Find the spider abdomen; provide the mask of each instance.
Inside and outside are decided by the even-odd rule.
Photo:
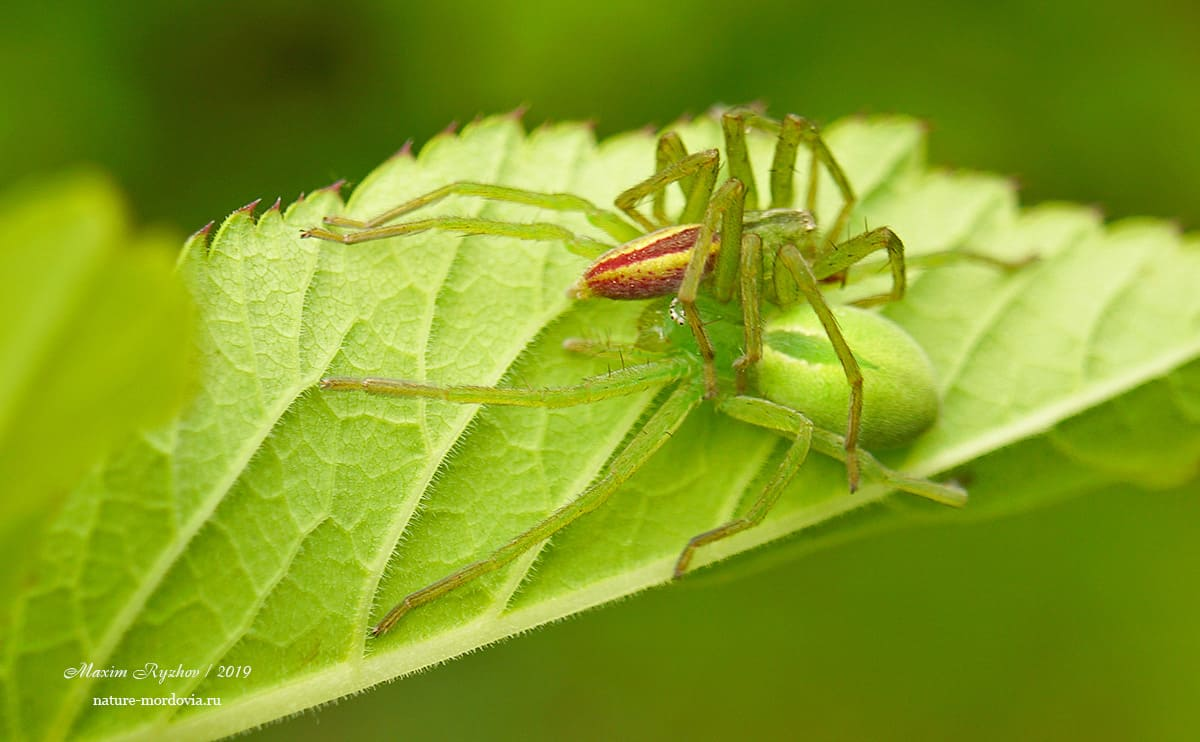
[[[572,294],[577,298],[600,297],[619,300],[634,300],[655,298],[677,293],[701,228],[698,224],[685,224],[663,228],[625,243],[601,255],[589,268],[572,288]],[[718,247],[718,235],[714,236],[705,273],[711,270]]]
[[[879,314],[850,306],[839,306],[832,309],[863,373],[863,411],[860,443],[866,448],[885,449],[906,445],[933,424],[939,412],[939,398],[932,365],[921,347],[900,327]],[[771,400],[795,408],[810,418],[817,426],[845,434],[849,393],[841,364],[818,317],[807,304],[795,306],[767,323],[758,381],[761,393]]]

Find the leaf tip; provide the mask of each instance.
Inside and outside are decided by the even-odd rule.
[[[233,215],[240,214],[244,214],[248,216],[252,216],[254,211],[261,202],[262,198],[258,198],[243,206],[237,209],[233,213]]]
[[[412,159],[413,155],[413,139],[411,138],[405,141],[401,148],[394,153],[391,159],[393,160],[400,159]]]
[[[341,178],[326,186],[318,189],[314,192],[316,193],[327,192],[339,197],[341,189],[347,184],[347,180],[345,178]]]
[[[277,212],[277,213],[281,211],[281,197],[277,197],[276,201],[268,208],[267,212]]]
[[[504,114],[501,114],[501,116],[517,122],[522,122],[530,107],[529,103],[523,102],[510,111]]]
[[[453,136],[458,131],[459,123],[457,120],[452,120],[434,137],[447,136]]]
[[[177,259],[177,264],[180,264],[195,250],[203,251],[207,249],[209,242],[209,236],[214,226],[215,221],[210,221],[193,233],[185,240],[184,245]]]
[[[190,235],[189,241],[200,239],[206,239],[214,226],[215,222],[210,220],[208,223]]]

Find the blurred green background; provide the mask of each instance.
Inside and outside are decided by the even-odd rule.
[[[693,2],[515,3],[226,2],[101,4],[72,1],[8,8],[0,37],[0,171],[7,181],[88,161],[112,171],[129,193],[139,219],[191,231],[256,198],[293,197],[339,178],[358,179],[410,137],[421,143],[450,122],[530,104],[527,121],[594,119],[600,136],[704,110],[715,102],[766,101],[775,113],[796,111],[822,122],[855,112],[904,112],[930,121],[932,162],[1015,175],[1028,202],[1056,199],[1095,203],[1112,217],[1149,213],[1200,228],[1200,8],[1176,2],[859,3]],[[728,582],[701,581],[628,600],[258,733],[261,739],[385,734],[407,738],[761,738],[1196,739],[1200,734],[1200,486],[1165,494],[1117,488],[1009,520],[965,526],[927,527],[855,542]]]

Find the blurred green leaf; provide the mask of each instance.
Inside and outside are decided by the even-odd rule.
[[[132,235],[120,195],[103,175],[86,172],[13,187],[0,196],[0,262],[4,267],[3,289],[0,293],[0,356],[6,360],[0,372],[0,478],[5,492],[0,499],[0,557],[6,565],[0,591],[5,607],[10,602],[28,544],[37,534],[44,516],[58,505],[88,467],[140,425],[163,423],[179,406],[186,381],[189,302],[172,268],[172,238],[161,234]]]
[[[485,408],[312,391],[322,374],[383,375],[448,383],[556,385],[605,371],[604,362],[562,352],[564,337],[629,337],[639,305],[568,301],[564,294],[584,263],[556,246],[434,233],[350,248],[299,239],[299,231],[344,208],[334,193],[326,191],[254,221],[244,210],[231,216],[212,239],[189,242],[179,267],[201,310],[202,390],[171,426],[143,437],[74,492],[48,541],[37,579],[22,598],[7,655],[5,720],[11,737],[205,737],[233,733],[432,664],[529,628],[665,581],[685,539],[728,518],[774,467],[780,439],[701,409],[608,504],[512,565],[416,612],[386,637],[368,642],[365,629],[403,595],[480,556],[582,490],[656,399],[653,393],[566,410]],[[1006,256],[1037,254],[1039,263],[1014,274],[962,263],[916,275],[909,300],[888,309],[927,349],[944,382],[944,410],[939,426],[896,459],[906,469],[929,474],[953,470],[975,489],[969,512],[1004,513],[1122,478],[1165,485],[1193,476],[1199,414],[1192,364],[1200,351],[1200,251],[1157,222],[1102,227],[1091,213],[1066,206],[1019,212],[1010,185],[996,177],[928,172],[921,128],[905,118],[845,120],[827,133],[863,201],[855,220],[894,226],[914,254],[964,247]],[[651,169],[654,138],[639,132],[596,144],[585,126],[565,125],[524,134],[516,120],[501,116],[433,140],[416,159],[399,154],[368,176],[344,210],[364,217],[450,181],[473,180],[576,193],[604,204]],[[841,465],[814,456],[766,524],[701,555],[709,561],[815,525],[807,544],[836,540],[864,514],[891,523],[945,511],[868,486],[847,496]],[[80,665],[138,670],[149,662],[198,674],[154,680],[62,676]],[[221,697],[221,706],[94,707],[93,697]],[[539,218],[520,206],[459,200],[438,208],[517,222]],[[718,144],[719,126],[703,117],[679,128],[690,149]],[[1163,409],[1181,422],[1180,434],[1147,444],[1143,432]],[[751,150],[765,183],[771,141],[756,137]],[[593,231],[582,217],[548,215],[578,232]],[[1110,452],[1140,443],[1142,453],[1113,464]],[[249,676],[219,677],[221,667],[251,668]],[[832,208],[832,187],[823,183],[821,211]],[[1103,435],[1076,428],[1088,415]]]

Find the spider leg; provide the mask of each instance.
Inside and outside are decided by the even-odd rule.
[[[788,119],[795,119],[795,125],[801,142],[808,145],[812,156],[806,202],[806,209],[811,213],[816,214],[817,187],[819,180],[819,165],[824,165],[842,195],[843,203],[831,229],[824,233],[836,240],[846,227],[852,210],[857,202],[857,198],[847,177],[815,126],[806,120],[795,116],[789,116]]]
[[[662,134],[658,140],[656,150],[655,171],[659,172],[688,156],[686,148],[678,134],[672,130]],[[653,210],[654,218],[659,225],[665,225],[669,223],[669,218],[666,213],[666,189],[661,189],[654,192]],[[679,183],[685,198],[692,192],[695,186],[696,176],[692,175],[680,179]]]
[[[862,298],[851,303],[860,306],[872,306],[902,299],[906,289],[906,263],[903,243],[888,227],[881,227],[859,235],[839,244],[813,262],[812,271],[818,281],[841,273],[870,254],[882,249],[886,250],[888,263],[892,274],[892,287],[890,292]]]
[[[390,630],[412,609],[434,600],[483,575],[498,570],[582,516],[600,507],[618,487],[642,467],[678,428],[700,401],[703,390],[696,384],[685,382],[679,385],[610,462],[607,471],[574,499],[556,510],[543,520],[497,549],[490,555],[410,594],[388,612],[371,632],[377,637]]]
[[[740,180],[746,188],[745,208],[753,211],[758,209],[758,201],[757,190],[746,144],[746,130],[748,117],[757,117],[755,113],[741,109],[735,109],[724,114],[721,119],[727,160],[729,167],[729,176]]]
[[[718,410],[736,419],[781,433],[794,439],[774,475],[745,514],[692,538],[682,551],[676,563],[673,577],[680,578],[687,570],[697,548],[724,539],[761,523],[777,502],[787,485],[802,465],[810,449],[840,460],[847,457],[844,441],[840,436],[815,427],[809,419],[797,410],[757,397],[737,396],[718,401]],[[865,477],[891,488],[919,496],[944,505],[960,507],[966,504],[967,494],[958,486],[910,476],[886,467],[865,450],[861,455],[860,461]]]
[[[409,235],[431,230],[444,231],[466,235],[495,235],[533,241],[562,241],[568,250],[591,260],[609,250],[613,246],[574,233],[558,225],[543,222],[521,223],[512,223],[473,217],[448,217],[438,217],[392,225],[373,227],[343,234],[323,228],[315,228],[305,231],[302,236],[350,244]]]
[[[748,109],[736,109],[725,114],[722,120],[731,175],[747,184],[747,205],[752,210],[757,208],[757,198],[745,142],[745,132],[748,127],[767,132],[778,137],[770,171],[771,209],[792,208],[794,200],[795,165],[800,144],[817,135],[814,127],[804,119],[790,113],[780,122]],[[806,207],[811,213],[815,208],[817,161],[815,148],[814,161],[810,173],[809,190]]]
[[[440,385],[408,380],[367,377],[327,377],[320,381],[321,389],[332,391],[360,391],[384,396],[428,398],[457,403],[553,408],[581,405],[605,399],[633,394],[639,391],[659,387],[682,378],[691,371],[691,366],[684,358],[668,357],[589,378],[576,385],[535,389],[462,385]]]
[[[678,558],[673,573],[674,578],[681,578],[691,563],[695,550],[702,546],[721,540],[760,524],[777,502],[784,490],[806,459],[810,448],[814,424],[802,415],[796,414],[795,419],[795,429],[789,432],[794,438],[777,470],[746,514],[690,539]],[[754,398],[736,397],[718,405],[723,412],[728,406],[744,412],[741,417],[754,416],[755,403],[774,404]]]
[[[663,352],[648,349],[635,343],[616,342],[608,340],[572,337],[564,340],[562,346],[567,351],[595,358],[619,360],[624,364],[629,362],[638,364],[663,357]]]
[[[967,495],[962,488],[952,484],[944,484],[898,472],[884,465],[868,452],[862,450],[860,463],[865,477],[902,491],[945,505],[960,507],[967,503]],[[801,427],[809,424],[806,417],[798,410],[757,397],[738,396],[725,399],[718,403],[720,411],[739,420],[788,435],[795,435]],[[811,449],[843,462],[846,457],[844,438],[822,428],[812,427]]]
[[[693,177],[692,186],[687,195],[685,206],[680,222],[685,224],[700,222],[713,192],[719,166],[719,152],[715,149],[709,149],[693,154],[687,155],[656,172],[648,178],[621,193],[615,200],[616,206],[649,231],[657,230],[660,226],[640,212],[637,207],[644,198],[665,189],[673,183],[682,182]]]
[[[846,463],[850,492],[856,491],[859,481],[858,442],[863,404],[863,377],[857,361],[848,345],[811,269],[797,248],[792,245],[783,245],[776,259],[776,274],[780,273],[777,266],[782,266],[795,282],[795,286],[806,298],[821,322],[842,365],[850,388],[850,405],[845,439]]]
[[[1001,258],[980,252],[964,249],[953,249],[906,257],[906,265],[925,269],[941,267],[958,263],[971,263],[1010,273],[1029,266],[1038,261],[1041,257],[1036,254],[1031,254],[1021,257],[1010,259]]]
[[[742,205],[745,193],[745,186],[738,179],[730,178],[717,191],[708,203],[699,232],[677,294],[687,322],[697,342],[703,363],[707,398],[715,398],[717,394],[717,380],[714,361],[715,352],[696,306],[700,283],[706,271],[711,255],[711,248],[718,223],[722,224],[722,243],[726,248],[718,253],[718,263],[714,280],[715,291],[719,292],[723,279],[731,285],[739,262],[738,255],[741,251]]]
[[[779,136],[771,170],[772,208],[791,208],[793,204],[793,188],[795,165],[798,150],[801,145],[806,145],[812,155],[804,209],[815,215],[819,176],[819,167],[823,165],[832,178],[843,199],[843,204],[830,230],[825,233],[836,237],[844,230],[857,199],[846,175],[814,125],[804,118],[789,113],[780,123],[751,110],[736,112],[745,119],[746,125]]]
[[[735,360],[733,364],[736,374],[736,394],[744,394],[749,385],[751,372],[762,357],[763,345],[761,310],[762,294],[761,274],[762,262],[762,240],[758,235],[748,234],[743,237],[741,253],[740,282],[743,316],[744,344],[743,354]]]
[[[562,212],[575,212],[583,214],[595,226],[603,230],[618,242],[622,243],[639,236],[641,232],[626,222],[616,213],[599,207],[582,197],[563,193],[548,193],[512,187],[463,181],[452,183],[415,198],[365,221],[341,216],[325,217],[325,224],[362,230],[382,226],[414,211],[439,202],[451,196],[464,196],[525,205]]]

